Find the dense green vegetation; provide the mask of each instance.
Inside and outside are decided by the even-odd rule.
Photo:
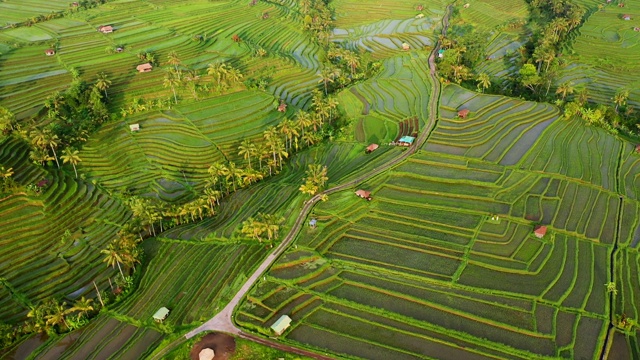
[[[284,313],[294,320],[277,342],[346,358],[386,359],[446,358],[451,359],[517,358],[634,359],[640,354],[637,326],[639,315],[638,244],[640,240],[640,157],[632,139],[637,139],[636,21],[638,4],[601,4],[591,0],[479,0],[469,3],[354,0],[170,0],[50,2],[5,0],[0,7],[0,124],[0,356],[43,358],[186,358],[193,343],[182,336],[223,309],[271,251],[301,220],[305,225],[293,242],[258,281],[234,311],[234,321],[243,331],[274,338],[269,326]],[[297,358],[238,339],[236,359]],[[394,145],[402,135],[426,138],[410,150]],[[157,323],[151,316],[162,306],[171,309],[168,319]],[[314,195],[320,199],[307,218],[298,217]],[[357,179],[355,186],[339,191],[323,192]],[[370,202],[352,193],[359,189],[372,192]],[[431,76],[429,55],[436,56],[437,73]],[[538,226],[546,226],[546,235],[533,235]],[[152,71],[138,71],[137,66],[148,63]],[[372,143],[380,146],[372,152],[364,150]]]

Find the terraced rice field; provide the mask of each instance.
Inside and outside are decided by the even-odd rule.
[[[2,297],[0,301],[0,317],[6,321],[17,321],[24,318],[29,306],[49,297],[57,296],[69,299],[75,299],[93,292],[92,280],[101,286],[106,286],[108,277],[114,276],[116,270],[107,267],[101,262],[103,256],[100,252],[112,239],[119,230],[117,225],[129,219],[131,215],[128,209],[117,200],[109,197],[104,191],[89,183],[77,180],[60,172],[48,173],[27,161],[28,151],[23,143],[5,140],[1,145],[0,162],[4,166],[13,168],[16,174],[15,180],[22,185],[34,184],[46,179],[49,185],[38,195],[23,193],[8,195],[0,201],[0,226],[2,233],[0,240],[3,250],[0,254],[0,271],[5,282],[5,289],[11,289],[11,295]],[[67,230],[71,235],[65,243],[60,240]]]
[[[588,18],[580,29],[572,48],[565,51],[569,56],[568,60],[571,64],[563,72],[558,82],[570,81],[577,85],[586,87],[589,91],[590,101],[607,104],[612,104],[612,98],[617,91],[623,88],[630,90],[629,103],[636,107],[640,105],[640,77],[638,77],[638,67],[640,39],[640,32],[634,31],[634,27],[639,26],[640,16],[640,5],[636,2],[624,2],[625,7],[618,7],[616,3],[612,3],[604,7],[602,11],[597,11],[595,3],[586,4],[593,12]],[[625,14],[631,15],[631,21],[626,21],[621,18]]]
[[[454,85],[449,85],[444,89],[441,98],[440,113],[440,120],[438,124],[424,148],[425,150],[480,159],[504,165],[513,165],[519,162],[545,128],[557,119],[559,115],[558,109],[549,105],[507,98],[500,96],[484,95],[466,90]],[[460,118],[457,112],[465,109],[471,111],[465,118]],[[456,140],[454,145],[450,140],[453,136]]]
[[[636,177],[631,175],[639,157],[632,148],[602,131],[582,126],[576,121],[554,120],[558,111],[547,106],[470,93],[450,85],[442,93],[441,120],[424,149],[387,173],[357,186],[372,191],[371,203],[358,198],[350,190],[334,195],[330,202],[318,204],[314,215],[319,221],[317,229],[304,228],[293,247],[274,264],[264,281],[259,282],[235,314],[238,324],[266,329],[283,314],[287,314],[294,320],[283,338],[337,353],[371,359],[416,359],[436,355],[444,359],[473,358],[599,358],[609,327],[609,313],[622,314],[635,318],[638,281],[635,270],[640,238],[640,207],[635,192],[624,192]],[[471,107],[469,131],[461,125],[455,148],[474,150],[483,148],[465,140],[465,135],[481,131],[509,134],[511,145],[524,141],[531,142],[510,161],[504,161],[506,149],[495,154],[485,149],[471,154],[446,151],[442,144],[434,145],[449,124],[454,124],[453,114],[460,103]],[[624,283],[615,302],[611,304],[604,285],[609,281]],[[537,223],[549,228],[543,239],[532,235]],[[636,338],[631,338],[629,352],[638,353]],[[489,142],[497,149],[501,139],[497,135]],[[501,115],[500,106],[514,110]],[[623,347],[607,357],[625,353]],[[537,124],[544,124],[544,128],[531,133]],[[534,120],[523,118],[530,111]],[[616,260],[612,280],[610,268]],[[573,147],[571,153],[560,147]]]

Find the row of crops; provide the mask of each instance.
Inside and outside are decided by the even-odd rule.
[[[2,145],[0,164],[6,168],[13,168],[16,174],[15,181],[24,186],[32,185],[30,190],[9,195],[0,202],[0,226],[2,230],[0,241],[3,250],[0,256],[0,271],[7,287],[11,290],[12,296],[3,296],[0,305],[0,317],[7,321],[15,321],[23,318],[29,306],[54,295],[74,299],[93,292],[92,281],[104,285],[112,274],[101,261],[103,256],[100,252],[119,230],[117,224],[125,222],[130,216],[129,211],[118,201],[109,197],[101,190],[89,183],[77,180],[60,172],[47,173],[29,162],[27,146],[22,142],[7,140]],[[45,179],[47,184],[35,185]]]
[[[442,94],[441,118],[425,149],[381,177],[367,180],[357,187],[372,191],[373,201],[364,201],[349,191],[332,195],[331,201],[316,206],[317,228],[304,228],[296,242],[297,246],[279,259],[236,312],[236,322],[249,328],[267,329],[279,316],[288,314],[294,321],[282,337],[314,347],[361,358],[380,359],[390,358],[407,359],[425,358],[436,355],[440,358],[599,358],[609,329],[610,314],[637,319],[638,275],[638,243],[640,239],[640,209],[635,191],[637,155],[630,146],[597,129],[586,128],[573,121],[557,120],[557,111],[548,106],[476,94],[450,86]],[[611,329],[615,350],[607,349],[610,359],[639,352],[636,338],[626,341]],[[484,139],[494,133],[491,147],[497,149],[503,137],[506,148],[491,157],[487,147],[472,156],[450,149],[480,149],[483,144],[473,144],[474,135]],[[604,284],[616,282],[618,294],[612,304]],[[456,137],[456,143],[431,145],[448,130],[448,138]],[[532,233],[538,223],[550,229],[541,239]],[[462,106],[472,111],[467,119],[456,119],[456,112]],[[518,155],[503,161],[512,151]]]
[[[612,99],[615,93],[623,88],[630,91],[629,103],[635,106],[640,105],[640,79],[637,75],[639,55],[636,49],[640,40],[640,32],[634,31],[634,27],[638,27],[640,16],[640,5],[636,2],[624,2],[624,7],[618,7],[616,3],[607,4],[601,11],[596,10],[596,4],[590,3],[584,5],[592,8],[593,12],[581,27],[573,44],[569,60],[573,63],[562,72],[562,79],[558,82],[571,81],[576,85],[584,85],[589,91],[589,99],[601,103],[612,104]],[[626,21],[621,17],[626,14],[631,16],[631,21]]]
[[[559,117],[558,109],[550,105],[524,101],[493,95],[484,95],[469,91],[454,85],[450,85],[443,90],[441,103],[439,111],[440,119],[428,142],[424,147],[425,150],[480,159],[505,165],[513,165],[519,162],[549,124]],[[457,116],[460,110],[468,110],[469,114],[464,118]],[[456,138],[455,144],[450,143],[452,136]]]

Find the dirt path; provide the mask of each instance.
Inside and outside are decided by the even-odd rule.
[[[432,51],[428,59],[432,86],[432,95],[429,101],[429,117],[424,129],[419,135],[413,145],[404,152],[384,165],[372,170],[353,180],[324,191],[307,201],[301,210],[292,228],[280,244],[262,263],[247,280],[223,310],[199,327],[189,332],[184,336],[188,339],[204,331],[220,331],[239,336],[275,348],[323,360],[331,358],[316,353],[279,343],[273,340],[263,338],[244,332],[234,325],[232,314],[234,309],[250,289],[270,266],[280,256],[296,237],[311,210],[323,194],[330,194],[350,188],[389,169],[405,160],[419,149],[428,138],[436,124],[441,87],[436,76],[435,58],[440,46],[439,41]],[[446,34],[448,27],[448,19],[451,13],[452,5],[446,7],[446,13],[442,21],[443,26],[442,33]]]

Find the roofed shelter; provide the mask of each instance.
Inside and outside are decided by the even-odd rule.
[[[458,111],[457,115],[459,118],[466,119],[466,118],[470,112],[470,110],[468,109],[463,109]]]
[[[109,25],[105,26],[100,26],[98,30],[104,34],[111,33],[113,32],[113,27]]]
[[[146,64],[141,64],[136,67],[137,70],[141,73],[145,72],[149,72],[152,70],[153,66],[149,63],[144,63]]]
[[[277,111],[281,112],[285,112],[287,108],[287,104],[283,102],[281,102],[278,107],[277,110]]]
[[[415,137],[411,136],[402,136],[398,141],[399,145],[404,146],[411,146],[415,140]]]
[[[135,132],[139,131],[140,129],[140,127],[138,123],[129,125],[130,127],[130,131]]]
[[[402,43],[402,47],[404,51],[405,49],[405,51],[410,49],[410,45],[409,44],[405,42],[406,43]]]
[[[163,322],[166,318],[170,312],[170,310],[169,309],[165,307],[161,307],[153,316],[154,320],[157,322]]]
[[[355,194],[359,197],[360,197],[369,201],[371,201],[371,193],[372,192],[360,189],[355,192]]]
[[[213,349],[207,348],[203,348],[199,353],[199,360],[210,360],[214,359],[215,355],[215,353]]]
[[[622,15],[622,19],[627,21],[631,20],[631,15],[627,14],[623,14],[625,15]]]
[[[639,144],[635,146],[635,151],[638,153],[640,153],[640,144]]]
[[[545,226],[537,226],[536,228],[535,226],[534,232],[535,236],[539,238],[543,238],[546,234],[547,230],[547,227]]]
[[[278,337],[280,335],[289,327],[292,320],[288,315],[282,315],[271,327],[271,328]]]
[[[53,49],[49,49],[45,50],[46,57],[47,56],[51,56],[55,55],[55,50]]]
[[[367,147],[365,152],[368,153],[370,153],[378,149],[379,145],[374,143],[372,143]]]

